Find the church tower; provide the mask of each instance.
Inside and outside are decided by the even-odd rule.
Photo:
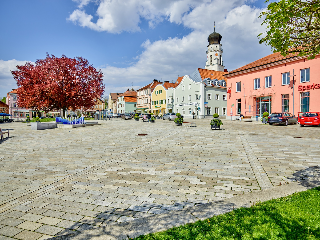
[[[215,32],[215,22],[214,25],[214,32],[209,35],[208,40],[209,43],[207,52],[207,59],[205,69],[219,71],[224,71],[224,68],[222,59],[222,55],[223,51],[221,41],[222,37],[219,33]]]

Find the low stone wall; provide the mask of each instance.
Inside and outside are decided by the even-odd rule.
[[[64,128],[68,129],[73,128],[84,127],[87,125],[85,124],[58,124],[58,128]]]
[[[31,130],[41,130],[50,129],[57,128],[57,123],[55,122],[31,122]]]

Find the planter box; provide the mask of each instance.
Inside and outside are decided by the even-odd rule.
[[[50,129],[57,128],[57,123],[55,122],[31,122],[31,130],[41,130]]]

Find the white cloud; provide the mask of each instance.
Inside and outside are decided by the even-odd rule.
[[[204,68],[206,60],[207,40],[208,36],[213,30],[213,21],[216,20],[216,31],[223,35],[222,42],[224,51],[223,56],[225,66],[228,70],[232,70],[265,56],[271,53],[270,48],[259,44],[257,35],[265,30],[261,24],[262,20],[258,18],[262,9],[254,8],[244,4],[246,0],[241,0],[217,1],[202,1],[191,9],[191,11],[183,13],[177,13],[177,18],[173,17],[167,21],[181,22],[184,26],[194,29],[190,34],[181,38],[173,38],[151,42],[147,40],[141,45],[144,49],[143,53],[137,57],[138,61],[134,64],[126,68],[118,68],[111,66],[102,69],[105,75],[106,95],[116,86],[130,86],[131,82],[137,83],[141,87],[149,83],[155,78],[161,80],[176,80],[178,76],[190,74],[197,68]],[[172,4],[169,12],[164,13],[167,16],[174,16],[174,8]],[[177,0],[175,4],[181,4]]]
[[[112,33],[121,33],[122,31],[135,32],[140,31],[139,23],[141,17],[149,21],[149,26],[154,27],[157,23],[166,19],[173,23],[181,24],[184,15],[188,13],[190,10],[210,1],[211,0],[129,0],[125,1],[121,0],[101,0],[96,13],[98,19],[96,22],[92,22],[93,16],[86,13],[82,8],[88,4],[89,0],[73,0],[80,3],[78,8],[69,16],[68,20],[80,25],[80,26],[85,27],[98,31],[106,31]]]
[[[72,0],[75,2],[79,3],[78,7],[81,8],[89,4],[90,1],[93,1],[91,0]]]
[[[12,60],[4,61],[5,60],[0,60],[0,98],[5,97],[6,97],[7,93],[13,89],[17,88],[16,82],[13,78],[11,71],[17,70],[16,67],[18,65],[23,65],[28,61],[20,61],[13,59]]]

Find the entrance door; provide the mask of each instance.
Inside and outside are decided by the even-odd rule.
[[[257,116],[262,116],[264,112],[269,112],[267,113],[271,114],[271,98],[269,95],[268,97],[264,97],[256,98],[256,107],[257,105],[256,112]]]

